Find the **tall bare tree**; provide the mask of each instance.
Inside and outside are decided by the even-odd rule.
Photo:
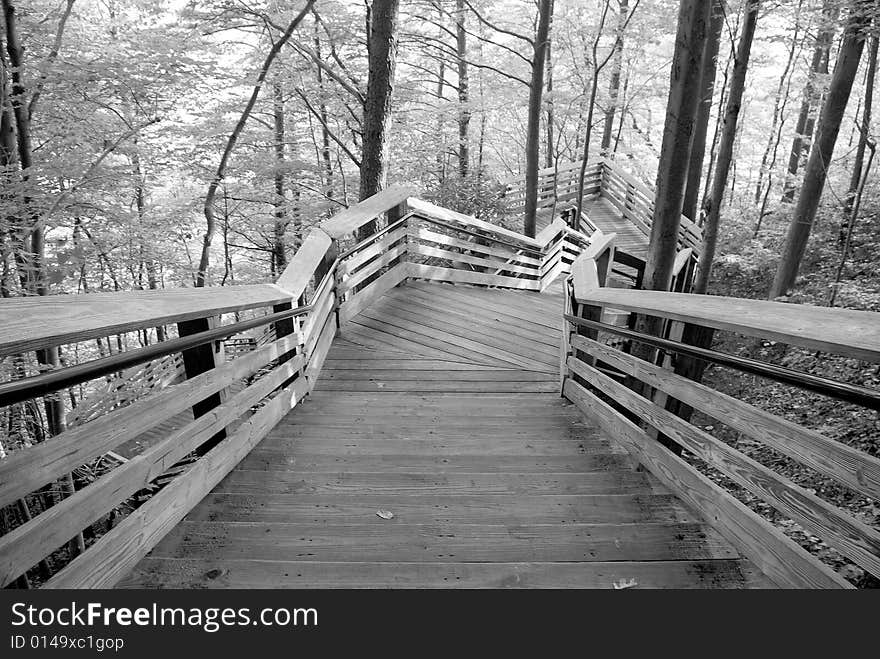
[[[694,221],[698,204],[704,163],[717,68],[717,59],[725,17],[725,0],[713,0],[710,19],[709,33],[704,48],[701,66],[701,94],[691,150],[691,156],[688,166],[688,176],[683,205],[683,215]]]
[[[820,23],[816,38],[808,79],[803,93],[803,97],[790,153],[787,176],[785,181],[782,201],[793,202],[797,190],[797,178],[801,161],[810,151],[812,138],[815,128],[816,115],[824,87],[824,81],[828,74],[831,44],[835,35],[839,13],[839,0],[823,0],[823,4]]]
[[[456,48],[458,56],[458,82],[459,114],[458,118],[459,140],[458,156],[459,164],[459,174],[462,179],[467,178],[469,171],[469,127],[471,116],[469,93],[469,77],[467,55],[466,11],[464,0],[456,0]]]
[[[387,143],[391,112],[392,95],[397,56],[399,0],[373,0],[369,23],[368,48],[369,74],[364,110],[363,129],[363,148],[360,169],[360,200],[365,199],[377,193],[385,187],[387,172]],[[358,235],[365,237],[375,232],[376,224],[374,220],[361,228]]]
[[[552,11],[552,0],[539,0],[538,24],[533,45],[533,51],[528,108],[526,147],[526,193],[524,207],[524,234],[533,238],[536,233],[536,224],[538,193],[538,174],[540,167],[540,128],[544,80]]]
[[[289,41],[297,27],[310,10],[316,0],[307,0],[302,10],[293,18],[280,38],[274,42],[262,65],[250,97],[228,139],[216,171],[209,185],[203,209],[206,222],[206,229],[203,239],[202,248],[195,281],[197,287],[205,287],[210,259],[211,246],[216,228],[215,211],[214,207],[216,195],[220,185],[224,178],[229,161],[240,136],[252,112],[273,63],[284,46]]]
[[[734,62],[730,83],[730,89],[725,110],[724,122],[711,195],[704,204],[705,224],[699,266],[693,288],[693,293],[706,293],[717,243],[721,206],[726,188],[728,175],[733,157],[734,144],[737,136],[738,122],[745,85],[752,45],[757,24],[760,0],[748,0],[745,9],[746,14]]]
[[[601,153],[603,157],[608,155],[611,144],[614,127],[614,121],[619,99],[623,58],[624,36],[629,16],[629,0],[619,0],[617,37],[613,47],[612,67],[609,85],[609,100],[604,116],[604,125],[601,146]]]
[[[709,29],[711,3],[700,0],[681,0],[674,56],[671,69],[670,86],[656,187],[656,196],[643,289],[667,291],[671,280],[677,245],[694,130],[701,93],[703,52]],[[654,320],[644,317],[642,329],[653,333],[657,330]]]
[[[821,113],[816,142],[811,151],[805,171],[803,184],[788,229],[780,260],[770,292],[770,299],[787,294],[795,283],[802,258],[805,251],[822,194],[842,121],[859,65],[872,15],[876,8],[876,3],[871,0],[852,0],[842,42],[826,98]]]

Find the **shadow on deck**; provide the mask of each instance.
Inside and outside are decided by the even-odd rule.
[[[559,395],[560,311],[563,303],[558,283],[543,294],[413,282],[393,290],[340,328],[311,398],[295,409],[123,580],[122,587],[616,587],[735,588],[768,586],[767,580],[720,536],[704,525],[647,472],[635,470],[624,449],[588,423],[574,406]],[[378,517],[380,509],[394,513],[392,520]]]

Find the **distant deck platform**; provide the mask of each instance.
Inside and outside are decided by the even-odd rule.
[[[623,450],[589,423],[559,392],[560,283],[543,294],[411,281],[395,288],[340,329],[313,394],[292,412],[179,524],[141,562],[120,586],[157,588],[204,587],[306,588],[357,587],[602,587],[744,588],[769,586],[768,580],[645,471],[636,470]],[[376,513],[387,510],[394,516],[386,521]]]
[[[622,213],[606,198],[598,195],[585,199],[583,210],[597,228],[601,229],[605,233],[616,233],[615,246],[635,256],[646,259],[649,237],[633,224],[623,217]],[[538,231],[546,227],[553,219],[550,208],[543,208],[538,211],[536,226]]]

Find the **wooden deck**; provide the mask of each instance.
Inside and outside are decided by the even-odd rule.
[[[616,247],[641,258],[646,258],[648,245],[649,237],[633,224],[624,218],[618,209],[606,198],[599,196],[594,196],[585,199],[583,209],[594,225],[606,233],[617,233],[617,238],[615,242]],[[548,225],[552,220],[550,208],[539,209],[536,224],[538,232]]]
[[[635,470],[622,450],[587,423],[574,406],[559,396],[558,379],[561,298],[558,289],[545,295],[413,282],[395,289],[341,328],[312,396],[289,414],[135,569],[121,587],[618,587],[735,588],[768,586],[766,579],[715,532],[702,524],[646,472]],[[387,521],[376,514],[381,509],[394,513]]]

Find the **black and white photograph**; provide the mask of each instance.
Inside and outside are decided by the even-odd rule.
[[[220,639],[224,626],[306,627],[333,620],[332,611],[290,592],[284,608],[211,617],[196,606],[185,620],[160,608],[104,608],[76,589],[113,591],[114,603],[170,590],[161,607],[203,590],[240,591],[244,608],[269,590],[303,589],[342,604],[348,591],[411,591],[425,603],[450,591],[530,589],[561,597],[566,591],[872,589],[880,587],[880,112],[876,102],[880,4],[875,0],[0,0],[0,580],[12,626],[3,653],[68,648],[122,654],[125,626],[189,625]],[[30,609],[24,603],[57,602],[32,591],[67,591],[64,610]],[[67,620],[76,630],[55,638],[35,629]],[[390,612],[374,634],[396,634]]]

